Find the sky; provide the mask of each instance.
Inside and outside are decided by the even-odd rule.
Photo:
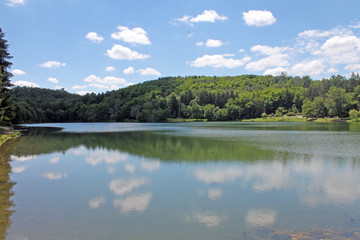
[[[68,92],[80,94],[106,92],[161,77],[201,75],[208,76],[231,76],[247,74],[266,75],[279,75],[284,72],[291,76],[302,76],[309,75],[312,79],[317,80],[339,74],[348,77],[351,73],[360,71],[360,0],[201,0],[35,0],[0,0],[0,25],[8,43],[13,65],[10,70],[14,76],[10,79],[14,85],[58,89],[64,88]]]

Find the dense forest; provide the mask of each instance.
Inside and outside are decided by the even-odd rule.
[[[69,93],[63,90],[56,90],[22,87],[14,87],[10,93],[15,105],[14,123],[69,122],[137,121],[144,122],[155,122],[164,121],[169,118],[204,119],[217,121],[230,120],[237,120],[270,116],[289,116],[302,115],[307,118],[321,117],[358,118],[360,106],[360,74],[353,74],[348,78],[338,75],[328,79],[312,80],[309,76],[299,77],[283,76],[267,76],[247,75],[228,77],[190,76],[186,77],[168,77],[142,83],[114,91],[98,94],[93,93],[82,96]]]

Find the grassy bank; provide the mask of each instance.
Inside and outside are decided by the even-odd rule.
[[[270,117],[264,118],[246,119],[241,121],[246,122],[320,122],[324,123],[339,122],[355,122],[355,120],[349,120],[337,118],[306,118],[294,116],[284,116],[282,117]]]
[[[14,131],[8,127],[1,127],[0,125],[0,146],[6,142],[7,140],[18,137],[19,135],[20,137],[20,132],[16,131]]]

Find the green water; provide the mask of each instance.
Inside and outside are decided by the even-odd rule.
[[[29,134],[2,146],[0,150],[0,192],[0,237],[8,240],[57,239],[155,239],[277,239],[271,234],[275,231],[291,231],[306,232],[312,228],[329,229],[347,234],[360,230],[360,124],[280,123],[258,123],[216,122],[212,123],[147,124],[134,123],[56,124],[30,125]]]

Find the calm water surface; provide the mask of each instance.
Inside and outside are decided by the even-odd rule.
[[[271,123],[214,123],[146,124],[135,123],[43,124],[31,125],[29,134],[5,145],[0,148],[0,237],[9,240],[106,239],[123,240],[148,239],[160,240],[165,239],[276,239],[275,231],[290,231],[307,232],[312,228],[329,229],[347,234],[360,230],[360,124]]]

